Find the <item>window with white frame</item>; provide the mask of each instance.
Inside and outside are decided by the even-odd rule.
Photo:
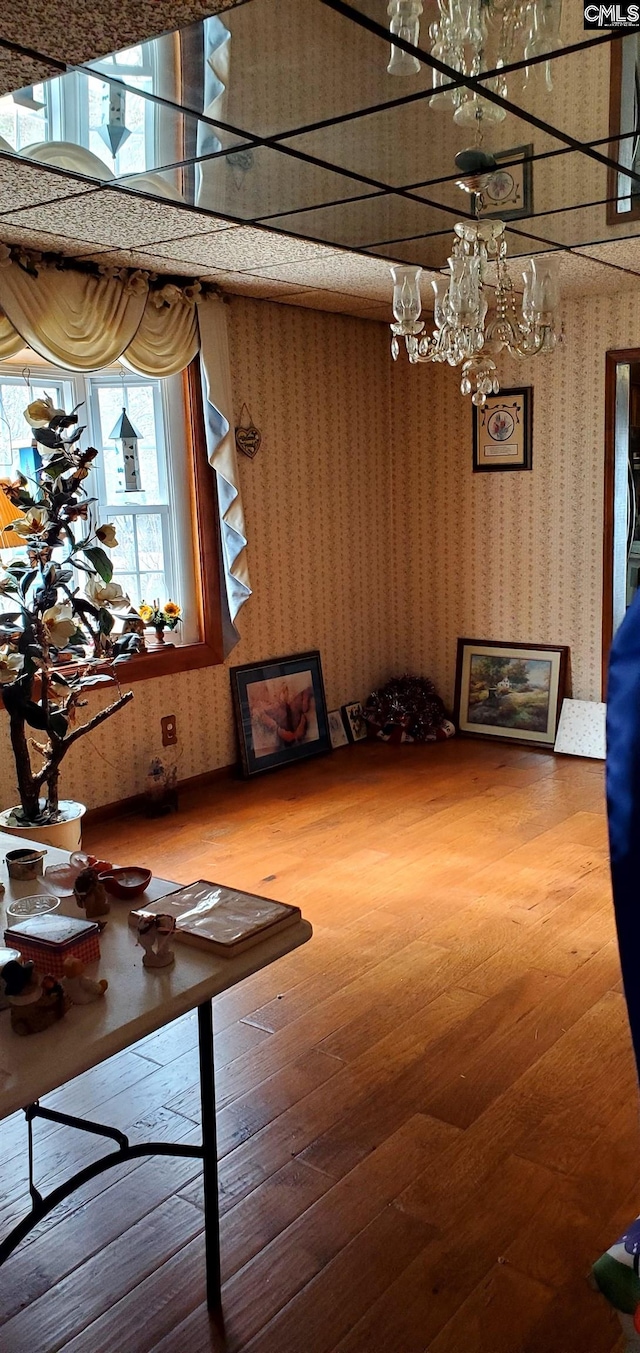
[[[120,584],[136,609],[143,602],[176,600],[183,608],[183,625],[171,635],[172,641],[193,642],[199,637],[194,598],[193,540],[186,459],[184,398],[180,376],[158,381],[115,368],[82,375],[43,366],[30,366],[27,383],[19,366],[0,366],[0,477],[9,477],[20,472],[32,481],[39,464],[23,412],[29,401],[47,393],[55,405],[68,410],[80,403],[79,418],[88,425],[81,444],[92,444],[100,451],[86,482],[87,495],[98,500],[90,509],[101,523],[114,523],[118,546],[110,551],[114,580]],[[124,489],[121,444],[112,437],[124,408],[139,437],[140,490],[131,492]],[[1,550],[0,559],[5,564],[17,551]]]
[[[0,97],[0,135],[18,152],[43,141],[63,141],[86,147],[99,157],[116,176],[141,173],[155,166],[156,104],[143,96],[154,90],[154,47],[148,42],[95,62],[96,76],[80,71],[72,71],[43,83]],[[122,138],[112,146],[107,130],[109,122],[122,126]],[[101,74],[112,77],[113,82],[100,78]]]

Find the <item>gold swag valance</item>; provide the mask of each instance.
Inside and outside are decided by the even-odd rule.
[[[0,361],[16,354],[26,345],[48,362],[68,370],[82,372],[100,369],[120,360],[139,375],[160,378],[178,374],[200,353],[205,401],[205,426],[209,459],[217,477],[227,608],[232,625],[241,606],[251,593],[246,558],[246,538],[236,456],[225,308],[216,292],[194,280],[181,285],[144,272],[94,264],[83,268],[0,244]]]

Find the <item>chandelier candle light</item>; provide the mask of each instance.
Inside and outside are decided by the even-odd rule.
[[[520,59],[531,60],[549,55],[559,47],[562,0],[438,0],[439,17],[430,25],[431,55],[455,72],[477,78],[487,69],[498,71]],[[448,88],[449,81],[444,72],[433,69],[433,87],[437,92],[430,100],[431,106],[451,105],[454,109],[454,121],[461,125],[475,125],[477,121],[498,122],[505,120],[506,110],[464,87]],[[391,37],[399,37],[415,46],[419,43],[422,0],[389,0],[388,9]],[[399,76],[410,76],[421,72],[421,61],[392,44],[392,54],[387,73]],[[504,99],[508,93],[507,76],[499,73],[487,82],[487,87]],[[553,88],[550,61],[544,61],[546,86],[549,91]],[[530,70],[525,66],[521,84],[526,87]]]
[[[528,259],[522,273],[524,286],[520,312],[518,308],[519,297],[507,267],[507,246],[503,221],[486,219],[457,222],[447,273],[433,279],[435,328],[431,336],[423,332],[426,324],[421,320],[420,265],[392,265],[393,291],[392,357],[397,359],[403,337],[410,363],[445,362],[452,366],[462,366],[461,393],[471,395],[473,404],[483,406],[487,396],[500,390],[495,359],[503,349],[519,358],[552,353],[560,337],[555,323],[559,294],[556,258],[547,256]],[[481,200],[480,193],[495,163],[492,156],[480,151],[462,152],[455,158],[460,169],[476,168],[458,185],[475,194],[476,210]],[[487,319],[489,308],[487,295],[488,275],[491,268],[496,311]]]

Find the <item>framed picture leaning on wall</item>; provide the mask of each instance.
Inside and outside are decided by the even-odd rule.
[[[532,470],[533,391],[531,386],[514,389],[501,390],[497,395],[488,395],[484,407],[473,407],[473,472],[490,472],[510,470]]]
[[[234,712],[243,774],[247,777],[284,766],[330,750],[331,744],[320,656],[318,650],[230,668]]]
[[[562,702],[566,693],[569,651],[567,646],[537,645],[462,638],[458,640],[455,699],[455,722],[461,733],[526,743],[553,748]]]

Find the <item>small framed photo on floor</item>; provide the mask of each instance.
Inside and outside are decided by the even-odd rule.
[[[342,706],[342,713],[350,742],[356,742],[367,738],[367,725],[364,716],[362,705],[360,702],[353,702]]]
[[[294,763],[331,750],[331,744],[320,656],[318,650],[257,663],[250,663],[230,669],[234,712],[243,774],[247,777]]]
[[[349,743],[349,740],[340,708],[328,712],[328,722],[331,744],[334,750]]]
[[[533,391],[530,386],[517,389],[508,389],[487,397],[485,406],[473,408],[473,472],[490,472],[532,469],[532,441]]]
[[[498,642],[460,638],[458,642],[455,699],[455,721],[460,733],[553,748],[562,703],[566,691],[569,647]]]

